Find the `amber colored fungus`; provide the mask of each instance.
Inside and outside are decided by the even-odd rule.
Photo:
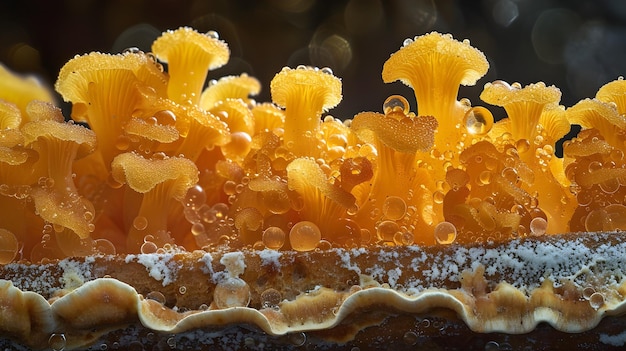
[[[0,196],[3,240],[7,242],[1,261],[28,259],[35,261],[96,253],[157,253],[175,247],[190,250],[215,247],[298,250],[385,245],[431,245],[494,241],[567,232],[624,229],[625,139],[625,87],[622,78],[603,86],[594,99],[584,100],[572,107],[559,106],[560,89],[540,82],[525,86],[498,81],[485,84],[481,107],[457,96],[460,85],[474,85],[489,69],[484,55],[469,44],[435,32],[405,40],[405,44],[384,63],[382,75],[385,82],[402,81],[414,89],[419,111],[411,112],[407,99],[396,94],[381,102],[382,112],[362,112],[345,121],[322,115],[341,101],[341,81],[327,68],[301,67],[282,69],[269,84],[273,103],[253,101],[261,88],[260,82],[244,73],[211,81],[203,91],[207,72],[228,62],[229,48],[214,32],[203,34],[185,27],[165,33],[154,42],[151,54],[132,49],[120,54],[91,53],[73,58],[61,69],[55,88],[72,105],[72,120],[86,123],[88,128],[69,122],[49,103],[51,94],[31,78],[23,78],[1,69],[0,99]],[[553,144],[567,132],[572,122],[584,128],[578,137],[564,144],[564,158],[555,157]],[[487,104],[505,107],[508,118],[495,122]]]

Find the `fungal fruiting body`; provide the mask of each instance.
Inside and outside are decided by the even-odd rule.
[[[568,108],[559,105],[560,89],[540,82],[527,85],[497,81],[486,83],[481,98],[485,104],[474,107],[468,99],[458,97],[459,85],[474,85],[489,69],[485,56],[469,44],[435,32],[407,40],[384,64],[382,75],[384,82],[402,81],[414,89],[419,111],[412,112],[405,97],[394,95],[381,102],[382,112],[364,112],[339,119],[323,114],[341,101],[341,82],[330,69],[301,66],[280,70],[270,84],[272,103],[260,103],[253,100],[262,85],[245,73],[216,80],[203,89],[208,71],[227,63],[229,48],[213,31],[203,35],[187,27],[165,33],[153,43],[153,54],[130,49],[120,54],[91,53],[73,58],[61,69],[55,88],[72,106],[71,120],[65,121],[45,87],[0,69],[0,109],[0,264],[22,261],[41,263],[73,257],[126,254],[144,259],[141,255],[200,250],[280,252],[333,250],[373,250],[398,246],[443,248],[449,244],[500,245],[509,241],[564,233],[626,230],[626,121],[626,85],[621,78],[602,87],[595,96]],[[238,291],[242,294],[217,303],[213,309],[247,305],[251,292],[240,276],[244,268],[231,256],[223,262],[228,272],[215,282],[215,291]],[[584,128],[577,137],[563,144],[563,157],[555,157],[555,142],[568,132],[571,123]],[[487,105],[503,106],[508,117],[495,121]],[[289,304],[282,304],[286,316]]]

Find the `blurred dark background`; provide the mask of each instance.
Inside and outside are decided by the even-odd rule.
[[[562,104],[569,107],[584,97],[593,97],[600,86],[626,73],[626,0],[581,1],[577,0],[484,0],[480,1],[446,0],[352,0],[330,1],[298,0],[229,1],[120,0],[8,1],[0,2],[0,61],[14,71],[37,73],[47,84],[53,84],[60,66],[75,55],[92,51],[119,52],[132,45],[149,52],[150,43],[164,30],[190,25],[202,32],[215,29],[231,48],[231,60],[228,65],[210,73],[210,78],[247,72],[261,80],[263,90],[257,101],[269,101],[269,80],[285,65],[311,64],[319,67],[328,66],[344,81],[344,101],[329,113],[344,120],[363,110],[381,111],[383,100],[391,94],[403,94],[414,104],[413,92],[400,83],[384,84],[381,78],[382,65],[388,57],[400,47],[404,39],[435,30],[450,33],[458,40],[467,39],[485,53],[491,65],[490,72],[473,87],[461,87],[460,97],[468,97],[475,104],[480,104],[478,96],[485,82],[500,79],[524,85],[539,81],[558,86],[563,92]],[[503,112],[492,108],[497,116]]]

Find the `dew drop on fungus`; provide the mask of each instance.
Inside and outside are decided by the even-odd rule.
[[[604,296],[602,293],[596,292],[589,297],[589,300],[590,306],[596,310],[600,308],[604,305],[605,301]]]
[[[251,295],[250,287],[246,282],[239,278],[229,277],[218,283],[215,288],[214,293],[214,301],[217,307],[221,309],[233,307],[247,307],[250,301]]]
[[[133,227],[137,230],[141,231],[146,229],[148,225],[148,221],[146,217],[142,216],[138,216],[134,218],[133,223]]]
[[[11,232],[5,229],[0,229],[0,264],[7,264],[14,260],[19,250],[19,244],[15,235]]]
[[[435,239],[438,244],[450,244],[454,242],[456,238],[457,232],[455,225],[449,222],[444,221],[437,224],[434,229],[434,233]]]
[[[411,346],[416,344],[418,340],[418,336],[415,332],[409,331],[403,334],[403,342],[407,345]]]
[[[146,299],[153,300],[161,304],[165,304],[166,303],[166,299],[162,292],[156,291],[152,291],[145,296]]]
[[[548,226],[547,222],[544,218],[540,217],[536,217],[531,220],[530,225],[530,231],[532,235],[539,236],[544,235],[546,231]]]
[[[317,244],[321,239],[321,234],[320,230],[315,223],[308,221],[300,221],[293,226],[290,231],[289,235],[290,243],[293,249],[297,251],[310,251],[316,248]]]
[[[184,200],[184,205],[193,209],[196,209],[203,205],[206,201],[206,194],[203,188],[199,185],[195,185],[188,190]]]
[[[477,135],[484,135],[488,133],[491,129],[493,125],[494,121],[493,115],[489,110],[481,106],[477,106],[473,107],[466,112],[464,118],[464,124],[466,129],[470,134]]]
[[[407,206],[405,202],[401,197],[395,196],[389,196],[384,201],[382,209],[383,215],[387,218],[391,220],[396,220],[400,219],[404,216],[406,212]]]
[[[279,304],[282,300],[282,295],[278,290],[271,288],[270,288],[263,291],[260,296],[263,309],[264,308],[272,308],[278,306]]]
[[[410,105],[406,98],[400,95],[392,95],[387,98],[383,104],[383,111],[386,115],[392,112],[401,112],[406,115],[410,112]]]
[[[52,333],[49,338],[48,341],[48,346],[54,351],[61,351],[65,349],[67,341],[66,338],[65,334],[61,333]]]
[[[284,245],[286,234],[282,229],[278,227],[272,226],[264,230],[262,236],[262,241],[265,247],[270,249],[279,250]]]

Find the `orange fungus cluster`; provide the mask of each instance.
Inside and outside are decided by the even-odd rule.
[[[261,90],[261,83],[244,73],[215,80],[204,88],[208,71],[228,63],[229,47],[213,32],[202,34],[188,27],[164,33],[147,53],[132,48],[120,54],[91,53],[73,58],[61,69],[55,88],[73,107],[69,122],[53,104],[52,94],[33,79],[20,77],[0,68],[0,264],[22,259],[35,262],[79,255],[158,252],[172,248],[191,250],[218,247],[308,251],[318,249],[380,245],[434,245],[505,240],[533,235],[626,229],[626,82],[620,78],[601,87],[596,96],[568,108],[559,105],[561,90],[540,82],[523,87],[518,83],[486,82],[479,107],[458,96],[459,85],[474,85],[489,69],[485,56],[469,44],[435,32],[410,39],[383,65],[382,77],[385,82],[401,81],[414,89],[418,110],[412,113],[405,97],[395,95],[382,102],[382,112],[363,112],[342,120],[324,114],[342,100],[341,81],[328,68],[300,67],[282,69],[270,83],[272,102],[260,103],[251,98]],[[563,144],[564,157],[555,157],[555,143],[569,131],[571,123],[583,126],[579,136]],[[495,122],[488,105],[504,107],[508,118]]]

